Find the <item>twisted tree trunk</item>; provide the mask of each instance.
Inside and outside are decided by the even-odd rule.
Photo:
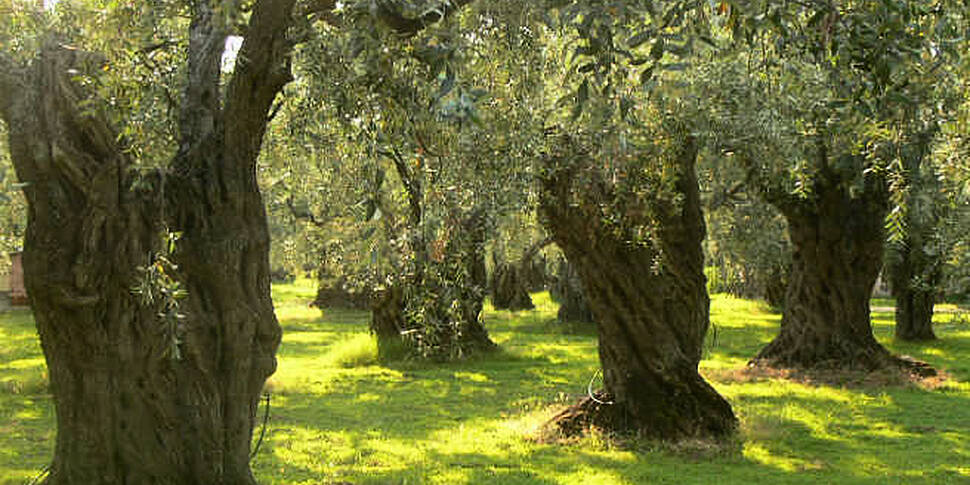
[[[46,484],[255,484],[249,465],[251,435],[263,382],[275,369],[280,333],[270,298],[267,225],[254,169],[270,105],[288,78],[289,43],[284,39],[293,0],[267,0],[255,4],[237,68],[223,103],[219,91],[219,65],[225,38],[213,8],[196,4],[189,42],[188,83],[182,103],[182,143],[169,172],[135,179],[133,163],[118,144],[114,130],[96,110],[82,110],[79,103],[85,93],[72,81],[70,72],[97,68],[83,53],[49,45],[29,67],[20,67],[0,53],[0,112],[9,128],[12,157],[29,203],[28,228],[25,244],[25,275],[49,372],[57,419],[55,452]],[[179,268],[159,263],[164,251],[161,233],[164,228],[183,233],[173,257]],[[189,295],[178,304],[171,295],[176,279]],[[174,320],[160,320],[158,313],[167,313]],[[142,284],[140,295],[131,289]]]
[[[563,431],[570,432],[591,424],[618,431],[632,431],[669,441],[696,437],[723,437],[734,432],[737,422],[730,405],[697,372],[709,318],[701,244],[705,231],[694,168],[698,151],[689,138],[671,163],[677,175],[674,191],[683,200],[679,203],[660,195],[653,208],[659,216],[659,245],[637,241],[627,223],[639,224],[636,214],[645,212],[638,201],[622,209],[620,227],[609,226],[602,211],[619,198],[589,156],[569,143],[549,158],[539,206],[546,226],[571,263],[576,265],[598,327],[600,359],[604,376],[604,390],[553,419]]]
[[[528,292],[526,282],[519,265],[503,262],[499,262],[493,258],[495,262],[494,268],[490,283],[490,293],[492,297],[492,303],[495,309],[505,309],[513,311],[527,310],[536,308]]]
[[[874,338],[871,325],[869,300],[881,267],[884,241],[883,223],[887,208],[887,194],[877,181],[869,181],[863,193],[853,196],[833,171],[825,171],[817,176],[812,199],[789,199],[787,203],[777,204],[788,221],[793,257],[780,331],[777,337],[754,357],[753,362],[772,366],[805,369],[851,369],[868,371],[902,365],[920,373],[932,372],[925,364],[905,362],[893,356]]]
[[[551,297],[560,304],[557,314],[557,319],[560,323],[571,322],[593,323],[595,320],[582,287],[582,282],[576,268],[566,260],[561,260],[559,265],[557,282],[552,286]]]
[[[921,253],[923,249],[922,244],[906,245],[893,250],[898,261],[889,265],[892,293],[895,300],[895,336],[899,339],[909,341],[923,341],[936,339],[932,324],[935,300],[935,288],[940,276],[939,271],[932,267],[934,263]],[[913,242],[914,237],[910,235],[906,237],[906,242]],[[913,280],[918,276],[923,281],[917,282]]]

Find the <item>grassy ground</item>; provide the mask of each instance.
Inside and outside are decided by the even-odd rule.
[[[746,483],[970,483],[970,322],[959,312],[938,315],[939,341],[924,345],[898,344],[891,340],[891,313],[876,313],[876,337],[897,352],[925,360],[948,372],[950,378],[932,390],[911,386],[870,388],[866,389],[808,385],[765,377],[757,378],[741,372],[747,360],[776,333],[779,317],[760,304],[718,295],[712,298],[712,319],[717,329],[716,342],[701,365],[703,372],[731,402],[743,425],[737,452],[672,452],[629,443],[623,447],[598,435],[560,445],[533,441],[537,428],[560,407],[581,395],[598,366],[594,333],[582,328],[565,328],[554,323],[555,307],[544,294],[537,296],[538,310],[525,312],[486,311],[487,328],[504,351],[488,358],[444,365],[400,364],[382,367],[375,363],[375,348],[366,330],[366,313],[316,310],[305,306],[314,293],[310,282],[274,287],[278,314],[285,331],[279,354],[279,369],[271,380],[272,410],[266,437],[253,467],[263,484],[374,483],[532,483],[537,484]],[[53,414],[45,383],[44,366],[30,316],[23,311],[0,314],[0,484],[18,484],[30,479],[50,456],[53,437]]]

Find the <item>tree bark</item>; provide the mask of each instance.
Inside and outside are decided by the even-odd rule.
[[[552,298],[560,304],[557,314],[557,319],[560,323],[571,322],[593,323],[595,320],[584,292],[581,279],[575,267],[565,260],[561,260],[559,267],[557,280],[552,289],[551,294]]]
[[[10,130],[12,157],[29,203],[28,227],[25,245],[25,275],[48,368],[57,418],[57,436],[47,484],[255,484],[249,465],[251,435],[263,382],[275,369],[280,332],[270,298],[267,226],[255,175],[255,164],[271,102],[288,78],[286,31],[292,0],[269,0],[255,3],[248,32],[224,104],[219,93],[219,63],[225,38],[214,10],[197,3],[191,28],[187,88],[182,102],[181,145],[170,172],[138,176],[112,128],[96,109],[82,110],[79,104],[86,94],[71,80],[70,70],[96,72],[84,53],[49,45],[27,69],[0,55],[0,93],[0,110]],[[145,269],[165,254],[161,234],[166,228],[182,234],[173,257],[179,266],[157,266],[189,292],[177,307],[157,293],[154,301],[131,290],[147,277]],[[159,320],[159,311],[176,311],[186,316],[174,326]]]
[[[936,339],[932,326],[935,298],[935,288],[941,276],[936,262],[923,253],[924,248],[921,231],[925,229],[917,223],[912,223],[903,241],[890,250],[890,263],[887,268],[890,275],[891,289],[896,304],[895,311],[895,337],[901,340],[912,341],[923,341]]]
[[[527,285],[519,270],[519,265],[496,261],[493,272],[490,285],[490,292],[494,309],[505,309],[513,311],[528,310],[535,308],[527,289]]]
[[[768,273],[765,285],[764,300],[772,307],[776,309],[783,309],[786,291],[787,290],[790,270],[788,267],[776,267]]]
[[[903,258],[900,263],[890,265],[893,297],[896,301],[896,338],[909,341],[915,341],[936,340],[936,335],[933,331],[933,306],[936,302],[936,295],[931,283],[930,288],[921,287],[913,285],[913,276],[922,273],[926,270],[925,262],[912,260],[921,258],[914,258],[912,253],[915,249],[905,248],[899,251],[898,257]]]
[[[709,324],[709,301],[706,291],[701,244],[705,231],[694,168],[698,150],[688,138],[671,164],[678,178],[674,190],[683,200],[678,203],[661,195],[653,203],[655,212],[659,214],[658,243],[637,241],[630,228],[622,224],[642,222],[635,215],[643,212],[642,202],[615,210],[625,218],[618,227],[611,226],[602,213],[620,200],[591,157],[567,139],[548,159],[539,203],[544,223],[570,262],[576,265],[598,326],[600,359],[604,376],[604,390],[553,420],[567,433],[590,424],[617,431],[633,431],[649,437],[670,440],[693,438],[725,437],[735,431],[737,422],[730,405],[697,373],[704,337]]]
[[[923,341],[936,339],[932,324],[936,291],[942,277],[942,267],[945,256],[938,245],[933,245],[935,233],[938,228],[947,204],[938,199],[942,189],[935,174],[924,166],[924,162],[930,155],[934,138],[940,127],[933,122],[919,130],[910,133],[902,157],[905,171],[903,176],[908,189],[905,233],[900,241],[891,243],[887,267],[893,296],[896,302],[895,319],[895,335],[897,339],[909,341]]]
[[[878,181],[869,181],[861,194],[853,196],[833,171],[824,171],[816,177],[812,198],[805,200],[790,199],[788,203],[776,204],[788,220],[793,257],[780,331],[777,337],[756,355],[753,362],[772,366],[802,369],[851,369],[869,371],[900,363],[873,336],[870,315],[869,299],[881,267],[884,236],[883,223],[887,208],[887,193]]]

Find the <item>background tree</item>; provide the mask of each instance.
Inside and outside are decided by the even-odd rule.
[[[49,372],[58,425],[53,461],[46,484],[161,483],[254,484],[249,466],[251,434],[263,382],[274,370],[280,331],[270,299],[268,253],[269,239],[262,199],[257,187],[255,164],[273,100],[288,80],[292,0],[260,0],[250,5],[246,15],[233,3],[112,4],[60,2],[48,13],[25,8],[0,20],[0,112],[9,134],[9,148],[29,206],[24,258],[26,282]],[[220,66],[227,36],[242,24],[245,35],[233,72],[224,76]],[[174,72],[179,77],[177,100],[136,81],[163,78]],[[171,115],[164,124],[148,123],[156,114]],[[165,244],[165,232],[178,235],[176,244]]]
[[[557,320],[562,323],[571,322],[594,323],[595,319],[583,289],[581,278],[574,265],[570,264],[565,258],[560,258],[558,265],[555,280],[550,289],[550,297],[560,305],[557,314]]]
[[[4,126],[0,124],[0,229],[0,267],[0,271],[6,270],[9,264],[7,253],[21,249],[23,245],[23,240],[26,223],[26,203],[20,190],[20,186],[9,157],[9,150],[7,146],[7,135]]]
[[[369,235],[356,244],[341,243],[339,271],[356,288],[376,288],[374,328],[382,349],[405,347],[424,356],[453,356],[492,347],[477,316],[486,286],[479,278],[485,247],[501,214],[517,208],[528,184],[515,165],[522,146],[542,130],[528,115],[530,107],[521,101],[538,87],[520,88],[525,83],[511,74],[520,60],[493,56],[504,44],[529,41],[513,30],[516,7],[473,5],[444,21],[401,36],[398,31],[359,6],[349,6],[339,17],[339,26],[323,30],[298,51],[296,93],[301,107],[282,111],[307,149],[296,149],[305,153],[316,150],[305,162],[354,178],[333,188],[309,187],[315,194],[305,199],[313,221],[330,223],[315,232],[329,242],[340,232],[355,227]],[[334,150],[318,150],[319,141],[330,139],[340,145]],[[494,21],[500,13],[514,22]]]
[[[708,153],[703,157],[700,173],[708,236],[705,242],[705,254],[707,262],[708,287],[711,292],[726,292],[739,297],[763,299],[775,308],[783,308],[791,263],[791,249],[788,242],[787,225],[783,216],[760,197],[756,190],[744,183],[744,173],[737,173],[737,167],[723,163],[722,157],[715,153]]]
[[[550,15],[551,44],[562,49],[562,83],[575,89],[560,98],[557,134],[551,136],[547,155],[542,158],[540,207],[545,225],[570,263],[575,265],[597,325],[604,388],[553,419],[562,431],[573,432],[591,424],[615,431],[630,431],[654,438],[674,441],[689,438],[722,438],[733,433],[737,423],[730,405],[696,372],[709,319],[702,247],[705,230],[695,169],[699,153],[707,139],[707,116],[699,110],[701,91],[696,90],[686,60],[705,49],[698,40],[711,13],[708,6],[674,2],[655,9],[653,5],[606,3],[568,5]]]
[[[840,367],[871,369],[908,364],[892,357],[872,336],[868,299],[880,269],[884,236],[883,221],[890,207],[891,177],[907,136],[908,121],[922,110],[934,110],[938,101],[924,87],[924,83],[945,82],[943,64],[960,55],[950,13],[962,10],[935,9],[918,2],[865,2],[848,5],[796,5],[762,4],[732,9],[732,16],[752,16],[753,11],[766,12],[763,24],[743,33],[749,50],[730,60],[734,64],[717,66],[712,77],[744,79],[745,89],[732,80],[711,88],[729,108],[720,116],[736,126],[722,128],[722,133],[733,132],[722,148],[742,163],[764,197],[786,216],[793,253],[793,263],[780,335],[757,355],[756,361],[772,365],[803,368]]]

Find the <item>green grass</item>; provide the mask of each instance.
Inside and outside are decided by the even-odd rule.
[[[580,326],[564,328],[554,322],[555,306],[545,294],[536,295],[537,310],[513,313],[486,308],[486,325],[503,350],[495,356],[442,365],[411,363],[377,366],[375,346],[367,333],[367,313],[307,308],[314,292],[311,281],[274,287],[274,297],[284,332],[277,373],[271,378],[272,411],[267,434],[253,468],[263,484],[373,483],[508,484],[774,483],[905,484],[970,483],[970,322],[956,314],[938,315],[939,341],[927,344],[902,344],[891,341],[892,314],[875,313],[876,336],[895,351],[928,361],[949,373],[950,378],[939,388],[897,387],[863,389],[808,385],[775,379],[746,377],[739,372],[750,357],[776,333],[779,317],[762,304],[719,295],[713,296],[711,316],[718,333],[700,369],[729,400],[742,421],[739,451],[721,453],[676,453],[641,444],[626,447],[597,435],[563,444],[535,442],[536,431],[557,409],[581,396],[598,365],[594,332]],[[19,484],[36,474],[50,456],[53,437],[53,412],[45,385],[44,366],[30,316],[24,312],[0,314],[0,483]]]

